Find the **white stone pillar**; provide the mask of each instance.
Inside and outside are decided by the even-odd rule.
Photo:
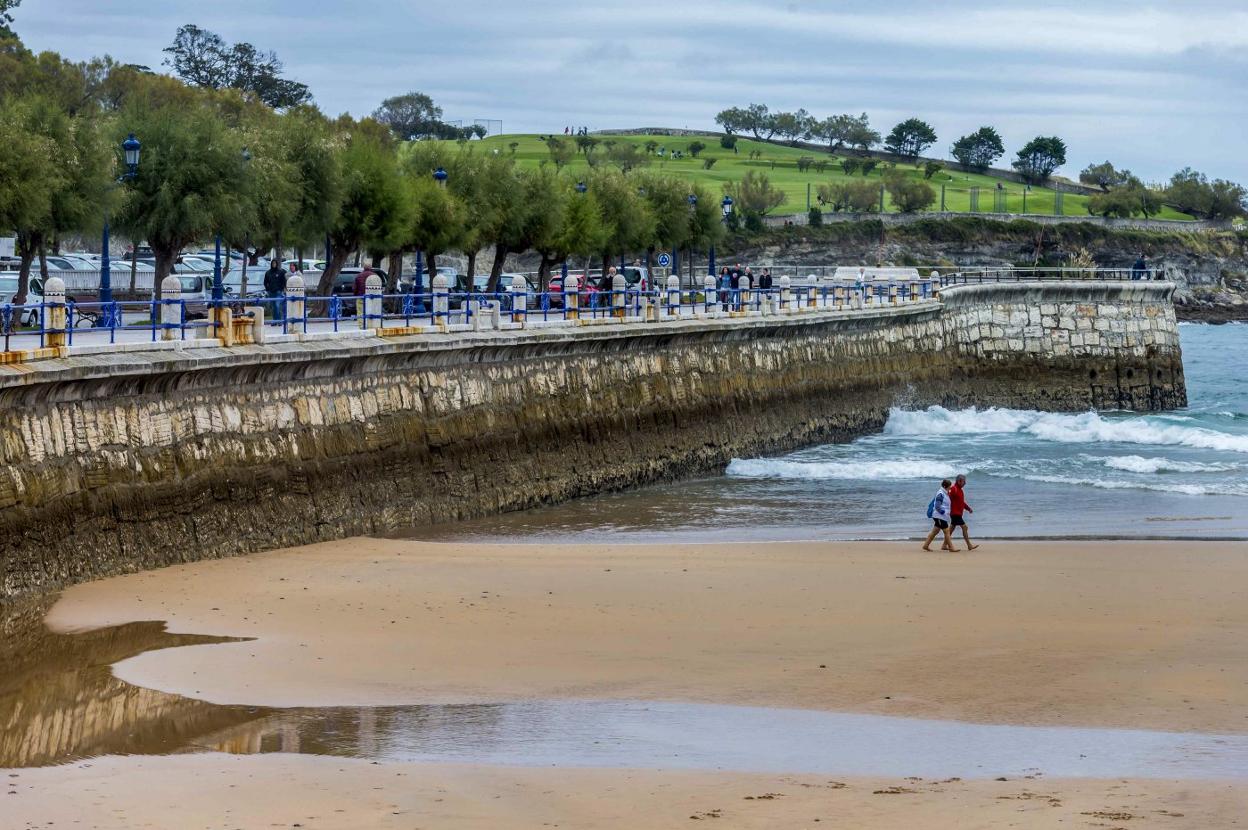
[[[791,297],[791,278],[788,276],[781,276],[779,280],[780,294],[780,307],[782,311],[788,311],[790,307]]]
[[[565,318],[570,319],[576,319],[579,315],[579,298],[580,280],[576,275],[569,274],[566,280],[563,281],[562,287],[565,312]]]
[[[449,280],[444,274],[437,274],[432,281],[432,299],[433,319],[434,325],[446,325],[450,323],[449,313],[450,309],[449,300]],[[470,300],[465,298],[465,309]]]
[[[890,304],[894,306],[898,305],[898,287],[894,284],[890,284],[889,289]]]
[[[663,317],[670,317],[675,318],[680,316],[681,299],[680,284],[680,277],[672,275],[667,278],[666,287],[666,301],[663,311]]]
[[[750,283],[749,278],[743,275],[738,278],[735,310],[739,312],[745,312],[749,310],[750,298]]]
[[[834,291],[835,295],[835,305],[837,310],[843,310],[845,303],[846,288],[843,286],[837,286]]]
[[[286,282],[285,291],[287,298],[286,317],[288,324],[298,324],[302,329],[306,314],[306,287],[304,278],[297,274],[289,277]]]
[[[512,278],[510,289],[512,304],[512,322],[524,322],[527,313],[528,291],[527,283],[522,276],[518,275]]]
[[[910,300],[912,302],[917,302],[919,298],[919,283],[913,281],[909,284]]]
[[[179,339],[181,332],[182,317],[181,296],[182,292],[180,279],[176,276],[170,275],[162,280],[160,291],[161,306],[160,310],[161,340],[172,340]]]
[[[611,306],[613,310],[613,316],[618,319],[624,319],[626,312],[626,282],[625,277],[618,273],[613,277],[611,289],[612,293],[611,300]]]
[[[58,277],[50,277],[45,281],[43,294],[44,312],[44,328],[47,332],[46,345],[50,347],[63,347],[67,344],[66,326],[67,316],[65,286],[64,281]]]
[[[703,302],[695,310],[695,316],[704,316],[709,314],[718,300],[717,291],[717,282],[715,276],[709,274],[703,279],[704,293]]]
[[[366,278],[364,299],[362,304],[363,312],[360,316],[361,329],[379,329],[382,325],[381,315],[382,311],[382,296],[383,287],[381,279],[377,274],[372,274]]]

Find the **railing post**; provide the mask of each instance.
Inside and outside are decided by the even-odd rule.
[[[737,287],[737,294],[734,305],[734,310],[738,312],[744,312],[748,311],[750,283],[748,277],[743,275],[738,278]]]
[[[835,306],[838,311],[844,309],[846,290],[844,286],[837,286],[834,291],[835,297]]]
[[[618,273],[612,278],[611,291],[611,307],[613,311],[613,316],[618,319],[623,320],[626,313],[626,280],[623,274]]]
[[[578,277],[574,275],[570,275],[562,281],[563,300],[566,319],[576,319],[579,314],[579,297],[580,281]]]
[[[443,274],[436,274],[433,279],[431,286],[432,296],[433,324],[445,326],[450,323],[449,288],[449,279]],[[471,301],[471,295],[464,300],[466,309]]]
[[[680,279],[677,275],[672,275],[667,278],[666,285],[666,300],[663,311],[663,317],[668,318],[680,317],[681,296],[680,289]]]
[[[306,331],[306,286],[303,278],[297,274],[291,276],[287,279],[285,287],[286,313],[286,325],[288,326],[292,323],[299,325]]]
[[[360,316],[361,328],[366,329],[382,328],[382,292],[383,288],[380,276],[371,273],[366,279],[365,288],[365,295],[363,299],[363,312]]]
[[[527,284],[524,277],[518,275],[512,278],[510,287],[511,301],[511,314],[512,322],[524,323],[527,313]]]
[[[787,312],[790,306],[791,294],[791,278],[788,276],[781,276],[779,281],[780,289],[780,306],[781,310]]]
[[[695,316],[710,316],[712,308],[712,304],[717,301],[717,281],[714,275],[709,274],[703,279],[704,297],[703,302],[699,308],[695,310]]]
[[[47,333],[46,345],[50,347],[62,347],[66,345],[66,325],[67,313],[65,301],[65,286],[63,280],[58,277],[50,277],[44,284],[43,300],[45,306],[44,329]]]
[[[898,305],[898,287],[894,284],[890,284],[889,289],[889,294],[890,304],[894,306]]]
[[[917,302],[919,298],[918,293],[918,283],[913,281],[909,285],[909,298],[910,302]]]
[[[176,339],[181,320],[181,282],[177,276],[169,275],[162,280],[160,290],[160,323],[162,340],[172,340]]]

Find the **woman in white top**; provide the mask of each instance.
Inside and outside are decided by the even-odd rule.
[[[923,546],[923,550],[930,551],[930,545],[938,533],[943,532],[944,540],[941,550],[953,552],[959,552],[958,548],[953,547],[950,524],[950,514],[951,500],[948,492],[953,483],[948,480],[942,480],[940,489],[936,494],[929,505],[928,516],[933,519],[933,528],[929,533]]]

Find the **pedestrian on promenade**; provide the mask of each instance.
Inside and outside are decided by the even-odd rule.
[[[370,266],[365,266],[355,278],[353,284],[354,295],[362,299],[357,300],[356,308],[357,314],[365,314],[366,306],[363,299],[367,292],[367,278],[375,273]]]
[[[272,309],[272,320],[277,321],[283,320],[285,312],[283,299],[285,292],[287,273],[281,266],[278,258],[271,258],[269,269],[265,272],[263,283],[266,294],[270,301],[269,304]]]
[[[933,520],[933,527],[922,546],[924,551],[931,551],[930,545],[938,533],[943,533],[944,539],[941,549],[957,553],[959,549],[953,547],[950,526],[950,507],[951,503],[949,493],[952,483],[946,479],[941,482],[940,488],[929,504],[927,510],[927,516]]]
[[[1147,274],[1147,265],[1145,255],[1141,253],[1132,267],[1131,272],[1131,280],[1137,280],[1145,279]]]
[[[769,268],[764,268],[762,273],[759,277],[758,282],[758,288],[767,292],[773,288],[773,278]]]
[[[960,527],[968,550],[975,550],[978,546],[971,542],[968,527],[964,518],[964,513],[973,513],[973,509],[966,503],[964,488],[967,480],[965,475],[959,474],[949,491],[950,501],[950,537]]]

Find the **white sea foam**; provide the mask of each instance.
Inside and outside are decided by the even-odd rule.
[[[1211,472],[1225,472],[1237,469],[1237,464],[1206,463],[1176,460],[1163,457],[1146,457],[1135,455],[1108,457],[1088,456],[1089,460],[1101,461],[1106,467],[1129,472],[1147,474],[1167,472],[1184,472],[1188,473]]]
[[[920,458],[903,458],[891,460],[803,461],[781,458],[757,458],[753,459],[732,459],[725,472],[732,477],[758,479],[825,480],[917,480],[950,477],[965,470],[954,462]]]
[[[1155,491],[1186,495],[1248,495],[1248,487],[1226,483],[1205,485],[1177,483],[1154,483],[1150,481],[1088,478],[1084,477],[1052,475],[1012,475],[1004,472],[1004,477],[1015,478],[1027,481],[1076,486],[1088,486],[1101,489],[1120,490],[1125,489]]]
[[[1025,433],[1043,440],[1062,443],[1120,443],[1165,446],[1177,446],[1243,453],[1248,453],[1248,435],[1231,434],[1205,428],[1162,423],[1144,416],[1121,418],[1105,418],[1093,412],[1066,414],[992,408],[955,410],[934,406],[920,411],[892,409],[884,430],[885,434],[896,436],[913,435],[936,437],[959,434]]]

